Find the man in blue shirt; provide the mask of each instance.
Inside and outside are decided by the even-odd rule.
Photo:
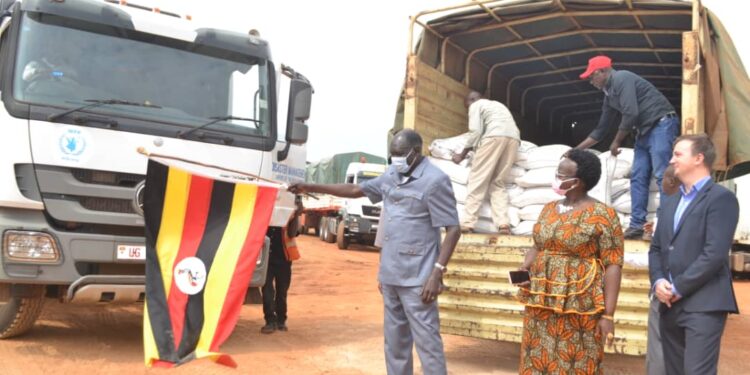
[[[290,186],[289,190],[296,194],[307,192],[329,194],[351,198],[367,196],[373,203],[384,201],[383,217],[379,229],[382,233],[382,248],[378,279],[384,302],[384,326],[386,366],[388,375],[411,375],[413,371],[412,352],[415,340],[424,374],[447,375],[442,340],[440,336],[437,298],[442,288],[442,277],[460,236],[460,231],[455,199],[449,177],[422,156],[422,139],[415,131],[407,129],[396,134],[390,145],[392,164],[383,175],[358,185],[346,184],[317,185],[313,184],[297,184]],[[440,242],[440,227],[447,231],[444,240]]]
[[[643,228],[646,221],[650,181],[653,174],[660,189],[664,171],[669,163],[673,143],[679,132],[679,121],[674,108],[667,98],[648,81],[629,71],[612,69],[612,62],[607,56],[597,56],[590,59],[587,70],[580,75],[580,79],[587,79],[595,87],[604,93],[601,117],[597,126],[576,148],[586,149],[601,141],[613,128],[617,128],[616,136],[610,146],[611,155],[618,155],[620,145],[631,132],[635,132],[636,137],[631,175],[631,216],[629,228],[623,233],[626,239],[640,239],[644,233]]]
[[[716,374],[722,335],[728,313],[737,313],[738,309],[733,290],[728,258],[739,216],[739,206],[736,196],[729,190],[711,180],[711,167],[717,154],[708,136],[702,134],[682,136],[676,142],[670,163],[681,183],[680,193],[668,197],[663,201],[658,222],[649,253],[649,267],[650,277],[655,295],[661,303],[660,327],[666,372],[670,374]]]

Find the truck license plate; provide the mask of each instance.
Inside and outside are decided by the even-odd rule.
[[[118,245],[117,250],[117,260],[146,260],[146,247],[141,245]]]

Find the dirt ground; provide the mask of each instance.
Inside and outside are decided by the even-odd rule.
[[[263,323],[261,305],[244,305],[239,323],[232,336],[222,347],[222,351],[233,356],[239,366],[236,371],[207,361],[194,361],[169,372],[178,374],[384,374],[382,327],[382,302],[376,287],[378,252],[370,248],[358,247],[343,251],[312,236],[302,236],[299,242],[303,258],[294,264],[292,285],[289,297],[289,331],[263,335],[258,332]],[[162,373],[166,370],[146,370],[143,364],[142,341],[142,315],[140,306],[112,307],[60,305],[50,301],[34,329],[22,337],[0,342],[0,375],[45,374],[121,374]],[[457,336],[443,335],[450,374],[516,374],[520,345]],[[747,336],[750,332],[750,281],[737,281],[735,287],[743,314],[730,316],[722,344],[720,374],[750,374],[750,361],[745,360],[750,354]],[[645,358],[613,355],[605,359],[605,374],[643,374]],[[418,360],[415,355],[416,372],[421,373]]]

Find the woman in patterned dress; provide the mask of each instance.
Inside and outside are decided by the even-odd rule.
[[[546,204],[533,231],[535,247],[528,252],[521,268],[530,271],[531,281],[520,285],[519,299],[526,306],[521,349],[520,374],[601,374],[604,344],[611,345],[614,338],[614,315],[620,286],[623,257],[623,232],[617,215],[612,208],[588,196],[588,191],[596,185],[601,175],[601,163],[595,155],[587,151],[573,149],[567,153],[558,166],[553,187],[564,199]]]

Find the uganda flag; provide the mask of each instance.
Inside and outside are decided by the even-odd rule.
[[[236,367],[236,363],[228,356],[218,352],[220,345],[228,338],[236,324],[245,295],[261,249],[274,206],[279,186],[251,181],[245,176],[183,161],[150,156],[144,194],[144,210],[146,238],[146,301],[144,309],[144,350],[146,366],[171,367],[194,358],[208,358],[225,365]]]

